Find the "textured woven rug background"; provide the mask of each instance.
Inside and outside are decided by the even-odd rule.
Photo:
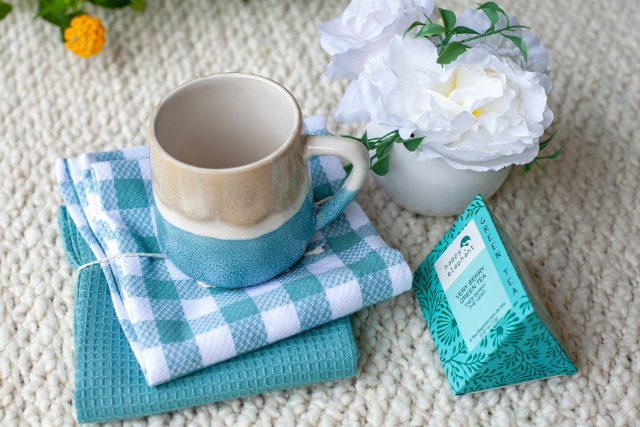
[[[562,138],[569,138],[565,153],[558,161],[546,163],[547,176],[536,170],[523,178],[512,175],[489,204],[503,220],[539,283],[549,310],[579,368],[580,374],[461,397],[453,397],[412,291],[358,313],[352,320],[361,353],[359,375],[353,379],[208,405],[129,422],[123,425],[334,425],[599,425],[638,425],[640,401],[640,227],[640,123],[639,1],[553,0],[504,0],[500,4],[539,34],[549,48],[555,88],[550,100]],[[59,30],[40,20],[33,21],[36,1],[14,1],[15,9],[0,27],[0,425],[74,425],[74,372],[72,325],[75,277],[66,259],[56,224],[57,207],[62,201],[53,176],[54,158],[147,143],[145,125],[154,105],[166,91],[191,78],[220,71],[244,71],[268,76],[287,86],[299,100],[305,115],[325,114],[333,131],[358,132],[358,127],[336,126],[331,120],[347,82],[331,82],[323,73],[329,58],[321,50],[315,24],[341,14],[348,0],[250,0],[247,6],[239,0],[149,1],[146,12],[96,10],[107,28],[107,43],[99,56],[86,60],[72,55],[59,41]],[[389,201],[371,178],[357,198],[386,242],[401,250],[413,268],[421,262],[455,219],[414,216]],[[454,10],[473,3],[457,1]]]

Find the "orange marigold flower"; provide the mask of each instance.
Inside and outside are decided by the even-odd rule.
[[[70,23],[70,26],[65,29],[64,33],[65,43],[66,47],[74,53],[84,58],[97,54],[100,52],[105,41],[105,29],[99,18],[91,16],[87,14],[83,14],[73,18]]]

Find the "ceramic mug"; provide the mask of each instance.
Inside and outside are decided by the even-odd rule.
[[[306,135],[300,107],[291,93],[274,81],[250,74],[231,73],[211,75],[195,79],[172,90],[159,103],[152,114],[149,125],[150,159],[156,223],[160,247],[165,255],[188,276],[216,287],[236,288],[254,285],[273,278],[290,267],[302,257],[314,233],[334,220],[350,203],[365,181],[369,168],[369,156],[361,143],[345,138]],[[337,155],[353,163],[352,173],[332,198],[320,206],[313,203],[308,159],[319,155]]]

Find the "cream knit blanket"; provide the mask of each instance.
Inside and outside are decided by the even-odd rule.
[[[640,113],[640,3],[636,0],[549,0],[529,1],[502,0],[499,4],[537,32],[550,50],[554,85],[550,103],[560,130],[558,140],[569,138],[565,152],[558,161],[546,163],[547,176],[536,170],[523,178],[512,175],[488,204],[502,219],[540,285],[547,306],[579,368],[580,374],[461,397],[452,396],[425,322],[412,292],[359,312],[352,319],[361,354],[359,376],[347,380],[233,400],[164,414],[124,425],[298,425],[307,426],[342,425],[540,425],[640,426],[640,125],[637,118]],[[73,425],[74,362],[72,328],[75,277],[65,257],[56,222],[57,207],[62,201],[53,173],[54,159],[146,143],[146,122],[154,105],[166,91],[191,78],[220,71],[244,71],[271,77],[289,88],[300,101],[305,116],[325,114],[331,131],[357,133],[358,127],[338,126],[331,120],[347,82],[333,82],[323,75],[329,57],[321,50],[315,24],[338,16],[348,0],[194,0],[148,0],[147,11],[93,9],[107,27],[107,42],[99,56],[83,60],[64,49],[57,28],[33,18],[37,2],[13,0],[15,10],[0,25],[0,425]],[[418,217],[392,204],[370,178],[357,199],[387,243],[401,250],[413,269],[424,259],[455,219]],[[449,0],[440,3],[457,11],[473,3]]]

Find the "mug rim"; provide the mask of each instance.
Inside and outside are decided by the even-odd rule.
[[[271,164],[284,154],[292,145],[298,136],[298,130],[300,129],[302,121],[302,114],[298,102],[288,89],[277,82],[269,78],[249,73],[229,72],[227,73],[216,73],[203,76],[192,79],[175,87],[164,95],[155,107],[149,120],[148,126],[149,140],[163,157],[183,168],[196,172],[210,174],[229,174],[242,173],[259,167],[265,164]],[[168,154],[159,142],[155,130],[155,123],[159,110],[171,96],[183,90],[187,87],[204,81],[217,79],[218,78],[244,78],[256,80],[270,85],[283,93],[290,102],[294,112],[294,121],[293,126],[286,141],[273,152],[266,156],[256,161],[241,166],[226,168],[208,168],[196,166],[183,162]]]

